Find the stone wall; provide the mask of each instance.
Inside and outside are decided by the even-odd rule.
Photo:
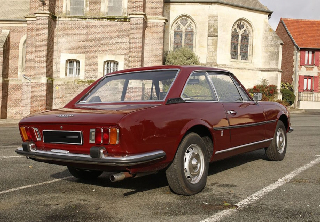
[[[262,53],[264,56],[262,57],[264,61],[263,62],[263,67],[266,69],[276,69],[272,71],[276,71],[281,70],[282,53],[283,43],[283,42],[269,24],[268,21],[265,21],[264,28],[263,38],[262,45],[263,49]]]
[[[8,93],[8,84],[9,64],[9,59],[10,39],[10,32],[7,30],[1,30],[0,37],[0,118],[2,119],[7,118],[7,113]]]
[[[130,29],[130,22],[104,21],[94,20],[75,20],[64,18],[66,19],[61,19],[56,22],[54,45],[53,74],[53,78],[65,78],[65,67],[60,67],[63,61],[62,54],[83,55],[85,59],[84,71],[85,75],[80,77],[83,79],[95,79],[103,76],[98,74],[98,59],[99,55],[121,55],[125,57],[123,63],[124,68],[129,68],[129,42],[130,36],[128,32]]]
[[[94,0],[86,1],[84,16],[79,17],[69,16],[67,8],[68,0],[45,0],[44,4],[38,0],[30,0],[30,13],[26,18],[26,22],[16,27],[7,27],[10,31],[10,41],[6,50],[1,49],[1,72],[6,73],[6,78],[1,77],[1,101],[7,101],[11,101],[6,105],[2,102],[2,113],[1,118],[13,118],[18,119],[31,113],[39,112],[49,109],[62,107],[90,84],[94,80],[103,76],[103,63],[107,60],[115,60],[119,62],[119,69],[123,69],[144,66],[161,65],[163,57],[163,38],[165,19],[163,15],[163,0],[157,0],[146,1],[142,0],[123,0],[123,15],[117,16],[107,16],[106,11],[108,0]],[[66,77],[66,62],[69,58],[80,60],[80,76],[75,78]],[[26,65],[25,70],[20,70],[21,62],[22,38],[26,38]],[[9,61],[8,70],[2,70],[4,61]],[[0,24],[0,33],[2,26]]]
[[[144,51],[144,61],[143,66],[162,65],[163,61],[163,52],[164,52],[163,48],[164,34],[164,26],[165,24],[162,18],[158,20],[152,21],[148,21],[146,30],[145,34]]]
[[[22,88],[23,77],[22,76],[21,70],[19,70],[19,66],[21,57],[21,51],[20,47],[22,39],[26,34],[26,25],[23,23],[18,23],[12,24],[0,24],[1,30],[2,28],[2,33],[8,32],[6,39],[3,46],[1,54],[2,60],[0,63],[1,72],[0,79],[0,88],[1,118],[21,118],[23,115],[22,100],[23,95]]]

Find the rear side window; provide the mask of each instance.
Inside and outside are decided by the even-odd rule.
[[[239,92],[238,88],[234,83],[230,75],[221,73],[208,72],[209,76],[213,84],[220,101],[232,102],[243,101],[243,100]]]
[[[186,84],[181,97],[185,100],[196,101],[217,101],[217,98],[208,80],[208,76],[207,76],[206,72],[196,72],[192,73]]]

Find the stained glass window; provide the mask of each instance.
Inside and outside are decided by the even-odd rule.
[[[185,16],[177,20],[173,25],[173,49],[184,47],[190,48],[192,51],[194,48],[194,44],[195,38],[194,40],[195,33],[194,35],[195,30],[195,26],[192,20],[189,18]]]
[[[241,37],[240,54],[241,60],[248,60],[248,56],[249,42],[249,35],[246,29],[242,34]]]
[[[237,29],[234,29],[232,33],[231,44],[231,58],[234,59],[238,59],[238,49],[239,39],[239,35],[237,31]]]
[[[183,35],[182,31],[175,31],[174,34],[174,49],[181,48],[182,46],[182,33]]]
[[[231,37],[231,58],[237,60],[249,60],[250,44],[252,32],[250,27],[248,23],[242,20],[239,20],[233,25]]]

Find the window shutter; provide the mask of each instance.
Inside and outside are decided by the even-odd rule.
[[[303,66],[305,65],[305,51],[300,51],[300,65]]]
[[[299,92],[303,92],[304,90],[304,76],[300,75],[299,78],[299,86],[298,90]]]
[[[314,92],[319,92],[319,76],[315,76],[314,79]]]
[[[319,66],[319,60],[320,52],[318,51],[316,51],[315,54],[315,66]]]

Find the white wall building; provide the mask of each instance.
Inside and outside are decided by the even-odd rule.
[[[277,35],[268,23],[268,19],[272,12],[257,0],[247,1],[249,0],[165,0],[164,16],[168,19],[165,29],[165,41],[164,48],[166,52],[175,49],[173,48],[183,46],[191,48],[199,57],[201,63],[210,66],[227,69],[234,73],[244,85],[245,87],[250,88],[257,84],[260,84],[263,79],[267,79],[270,84],[275,84],[280,90],[281,77],[282,41]]]

